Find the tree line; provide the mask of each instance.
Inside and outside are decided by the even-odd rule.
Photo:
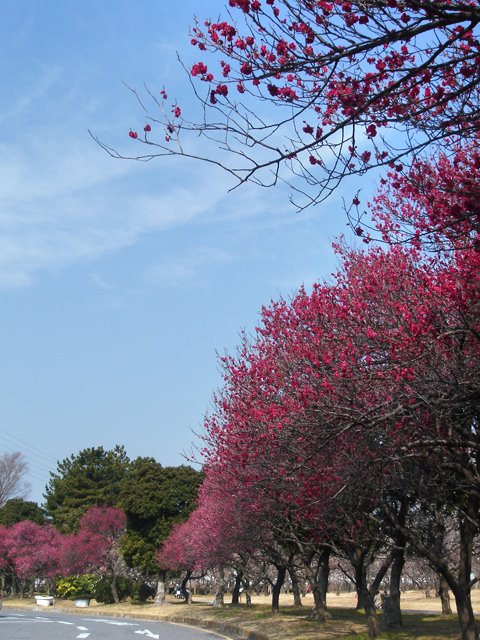
[[[154,595],[161,602],[164,597],[165,570],[157,562],[155,554],[174,524],[184,520],[193,508],[202,474],[188,466],[165,467],[152,458],[142,457],[130,461],[123,447],[117,446],[109,451],[101,447],[87,448],[58,463],[45,490],[43,507],[20,498],[8,499],[0,509],[0,569],[3,591],[12,594],[32,593],[40,588],[54,594],[62,577],[60,593],[73,593],[76,580],[80,591],[94,588],[90,583],[78,579],[82,576],[92,576],[96,594],[103,600],[118,602],[122,596],[129,594],[139,599]]]
[[[388,594],[384,598],[384,616],[389,624],[401,624],[400,593],[402,571],[407,557],[423,558],[439,575],[441,592],[453,592],[463,639],[478,637],[470,590],[480,578],[473,570],[480,522],[479,460],[480,356],[479,148],[475,144],[458,146],[454,155],[416,161],[407,175],[391,171],[371,206],[372,221],[387,243],[360,250],[338,243],[340,267],[331,280],[315,284],[310,292],[302,288],[289,300],[279,299],[264,307],[254,335],[244,335],[235,355],[222,357],[223,385],[215,397],[215,408],[206,419],[202,454],[205,461],[205,480],[200,489],[198,506],[186,523],[176,526],[160,554],[165,563],[191,570],[228,564],[248,583],[251,568],[264,562],[272,569],[273,609],[278,608],[278,595],[287,573],[296,567],[306,576],[314,597],[313,618],[327,620],[326,596],[332,557],[349,561],[361,608],[365,609],[372,638],[381,631],[374,598],[388,577]]]

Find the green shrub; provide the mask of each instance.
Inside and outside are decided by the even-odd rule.
[[[91,574],[84,574],[86,575],[74,576],[70,576],[58,579],[56,583],[56,593],[58,597],[68,599],[77,598],[82,596],[89,597],[93,597],[95,592],[98,579],[97,577]]]
[[[99,579],[96,585],[94,593],[94,597],[96,601],[106,604],[112,604],[114,601],[111,590],[111,577],[107,576]],[[120,600],[124,599],[131,594],[131,584],[126,578],[119,577],[116,582],[117,586],[117,589]]]
[[[143,603],[147,601],[147,599],[155,597],[156,589],[142,581],[137,581],[132,584],[131,597],[132,595],[132,601],[138,603]]]

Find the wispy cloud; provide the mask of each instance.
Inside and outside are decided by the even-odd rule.
[[[13,87],[9,98],[9,102],[3,104],[0,110],[0,125],[5,126],[10,126],[21,119],[29,109],[38,109],[43,98],[47,97],[49,93],[61,77],[63,72],[62,67],[58,65],[47,68],[43,66],[37,69],[37,74],[34,82],[28,86],[28,91]]]
[[[60,269],[81,261],[91,261],[108,252],[117,251],[137,243],[146,234],[200,222],[217,226],[225,222],[245,228],[265,229],[294,223],[297,219],[279,190],[262,190],[249,184],[228,194],[232,179],[219,169],[198,162],[163,160],[146,164],[111,159],[89,138],[81,121],[53,122],[47,118],[33,129],[15,129],[15,138],[4,136],[0,148],[0,287],[29,286],[39,271]],[[203,247],[186,256],[156,265],[149,274],[153,280],[171,286],[199,284],[209,265],[224,264],[233,258],[225,252]],[[39,75],[38,82],[22,95],[14,97],[0,112],[0,123],[19,110],[30,116],[39,103],[48,114],[44,99],[57,92],[62,76],[61,68],[52,68]],[[78,95],[74,96],[62,94],[59,101],[78,102]],[[104,129],[102,135],[109,136],[112,130]],[[125,145],[131,143],[125,131]]]
[[[150,279],[154,282],[165,286],[174,287],[196,287],[203,286],[204,281],[203,278],[204,272],[210,268],[231,262],[236,258],[226,252],[212,247],[198,247],[193,252],[173,260],[169,260],[155,265],[150,272]]]
[[[146,233],[164,230],[187,223],[215,209],[226,191],[220,187],[215,190],[204,172],[191,171],[187,187],[180,175],[163,170],[158,166],[115,161],[107,156],[87,138],[80,141],[73,136],[64,135],[59,138],[46,137],[15,146],[4,143],[0,149],[0,287],[24,287],[33,281],[36,271],[48,268],[60,268],[78,261],[92,260],[98,256],[134,244]]]

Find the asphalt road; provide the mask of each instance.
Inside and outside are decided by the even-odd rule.
[[[146,640],[150,639],[163,640],[218,640],[223,637],[212,632],[200,630],[191,627],[164,622],[135,620],[128,620],[116,618],[104,618],[65,614],[60,612],[15,610],[3,608],[0,612],[0,640],[79,640],[83,639],[94,640]]]

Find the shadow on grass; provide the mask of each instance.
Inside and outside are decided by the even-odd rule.
[[[270,607],[263,605],[254,605],[248,609],[244,606],[226,606],[210,611],[209,617],[225,622],[229,621],[240,624],[258,623],[261,632],[276,639],[275,627],[284,625],[284,637],[298,640],[368,640],[366,618],[362,610],[337,608],[330,610],[333,618],[326,623],[308,620],[309,607],[284,607],[276,614],[272,613]],[[403,613],[403,626],[394,630],[382,631],[380,638],[384,640],[457,640],[459,636],[459,628],[456,616],[447,616]]]

